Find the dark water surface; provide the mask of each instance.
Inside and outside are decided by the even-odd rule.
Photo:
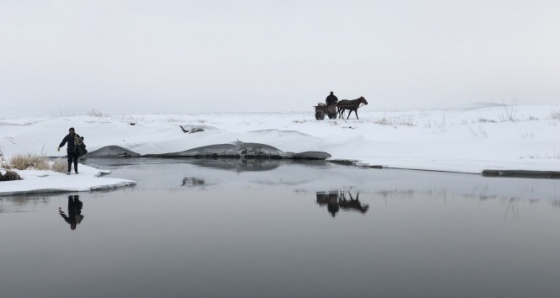
[[[0,287],[1,297],[394,297],[558,297],[560,293],[560,180],[486,178],[474,175],[353,168],[322,163],[301,164],[297,163],[184,160],[127,159],[123,160],[88,160],[89,165],[112,170],[111,176],[137,180],[136,187],[107,192],[0,198]],[[59,206],[66,216],[84,219],[73,228],[59,212]],[[69,202],[69,195],[78,195],[81,203]]]

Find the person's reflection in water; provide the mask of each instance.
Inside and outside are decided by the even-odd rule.
[[[79,199],[79,195],[69,195],[68,198],[68,215],[65,214],[63,210],[59,206],[59,213],[62,217],[70,226],[71,230],[75,230],[77,225],[77,224],[81,223],[84,217],[81,213],[82,208],[83,204]]]

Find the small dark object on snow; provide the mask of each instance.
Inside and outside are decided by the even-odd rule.
[[[534,178],[555,179],[560,179],[560,171],[542,171],[520,170],[482,170],[482,176],[489,177],[506,177],[529,178]]]
[[[180,125],[181,128],[183,132],[187,133],[191,134],[190,133],[202,132],[205,131],[201,128],[193,128],[189,130],[187,130]]]
[[[1,171],[0,172],[0,181],[6,181],[21,180],[21,178],[18,173],[17,173],[13,171],[6,171],[5,175],[4,173],[3,175]]]

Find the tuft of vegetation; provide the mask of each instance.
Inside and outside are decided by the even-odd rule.
[[[17,172],[11,171],[6,171],[3,175],[1,170],[0,172],[0,181],[6,181],[21,180],[21,178]]]
[[[10,168],[9,164],[2,151],[0,147],[0,168],[6,169],[10,169]]]
[[[518,119],[516,117],[517,113],[518,103],[517,99],[513,99],[511,105],[509,105],[504,102],[503,105],[506,115],[506,117],[505,118],[502,114],[500,117],[502,121],[503,122],[507,121],[514,122]]]
[[[56,172],[65,173],[67,172],[67,162],[62,158],[57,158],[53,163],[51,169]]]
[[[100,117],[105,117],[105,115],[101,112],[95,109],[92,109],[88,111],[87,115],[93,117],[97,117],[102,118]]]
[[[388,120],[385,114],[384,114],[382,118],[381,118],[376,121],[374,121],[375,124],[384,125],[389,125],[393,126],[392,122]]]
[[[67,161],[63,158],[58,158],[53,161],[55,162],[50,162],[47,156],[43,154],[40,155],[36,154],[26,153],[28,154],[18,154],[11,157],[9,159],[5,156],[0,147],[0,169],[5,170],[9,173],[8,178],[4,179],[17,180],[21,179],[17,173],[12,171],[8,171],[7,170],[13,169],[24,170],[30,169],[39,170],[50,170],[62,173],[66,173],[67,169]]]
[[[434,121],[434,125],[439,129],[441,133],[443,133],[447,132],[447,123],[445,115],[443,116],[442,117],[442,121],[440,122]]]
[[[379,125],[383,125],[390,126],[394,128],[396,128],[399,126],[405,126],[412,127],[417,125],[413,122],[413,117],[411,116],[405,116],[388,118],[386,117],[386,113],[384,113],[382,117],[372,122]],[[363,123],[364,122],[358,121],[359,123]],[[431,123],[427,125],[431,125]]]
[[[481,118],[479,118],[479,122],[484,123],[496,123],[496,121],[491,119]]]
[[[478,131],[475,130],[469,126],[469,129],[471,133],[472,133],[474,137],[478,138],[483,139],[488,137],[488,135],[485,129],[480,125],[478,127]]]
[[[560,111],[555,111],[551,112],[551,118],[554,119],[560,120]]]
[[[28,153],[26,154],[18,154],[11,157],[9,163],[10,166],[19,170],[33,169],[38,170],[50,170],[50,166],[47,156]]]
[[[53,162],[49,162],[48,158],[44,155],[30,154],[31,153],[14,155],[8,160],[0,149],[0,168],[7,170],[12,169],[25,170],[29,169],[40,170],[51,170],[62,173],[66,173],[67,169],[67,161],[63,158],[58,158]]]

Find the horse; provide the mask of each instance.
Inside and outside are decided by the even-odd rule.
[[[352,112],[353,110],[358,120],[359,118],[357,112],[357,111],[361,104],[365,105],[369,104],[363,96],[353,100],[348,100],[346,99],[338,101],[337,106],[338,111],[336,112],[339,114],[339,118],[342,118],[344,114],[345,110],[349,110],[349,115],[348,113],[347,119],[349,118]]]

